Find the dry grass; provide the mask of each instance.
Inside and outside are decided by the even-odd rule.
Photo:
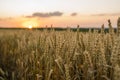
[[[0,30],[0,80],[120,80],[120,36],[118,36],[119,32],[117,33],[114,32],[110,22],[109,20],[110,32],[105,34],[104,29],[104,25],[102,25],[101,31],[99,34],[97,30],[95,30],[92,33],[90,29],[88,33],[81,32],[80,33],[78,28],[76,32],[74,32],[69,29],[66,31],[56,31],[53,29],[50,31],[46,30],[42,31],[32,30],[13,30],[15,31],[9,30]]]

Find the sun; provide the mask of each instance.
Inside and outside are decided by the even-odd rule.
[[[23,22],[22,26],[23,24],[23,27],[31,29],[34,28],[38,27],[38,22],[36,21],[30,20],[32,21],[27,21]]]
[[[28,28],[31,29],[34,27],[31,25],[29,25]]]

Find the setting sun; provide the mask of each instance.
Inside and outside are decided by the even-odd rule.
[[[32,25],[29,25],[28,28],[31,29],[32,29]]]
[[[23,27],[25,27],[30,29],[33,28],[38,27],[38,25],[37,21],[25,21],[24,23],[23,21],[23,25],[22,23]]]

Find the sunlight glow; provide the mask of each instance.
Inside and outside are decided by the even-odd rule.
[[[22,23],[22,26],[30,29],[33,28],[38,27],[38,22],[34,21],[26,21]]]
[[[31,29],[32,29],[32,25],[29,25],[28,28]]]

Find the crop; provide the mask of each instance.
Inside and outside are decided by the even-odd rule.
[[[76,32],[72,31],[69,27],[67,30],[63,31],[57,31],[53,28],[50,30],[44,29],[43,31],[35,30],[0,30],[0,80],[120,80],[120,17],[118,20],[118,25],[117,32],[115,32],[110,21],[111,20],[108,20],[109,26],[109,32],[105,32],[104,29],[104,25],[101,26],[101,29],[99,33],[99,31],[95,29],[92,32],[90,28],[88,32],[83,32],[79,31],[79,25]]]

